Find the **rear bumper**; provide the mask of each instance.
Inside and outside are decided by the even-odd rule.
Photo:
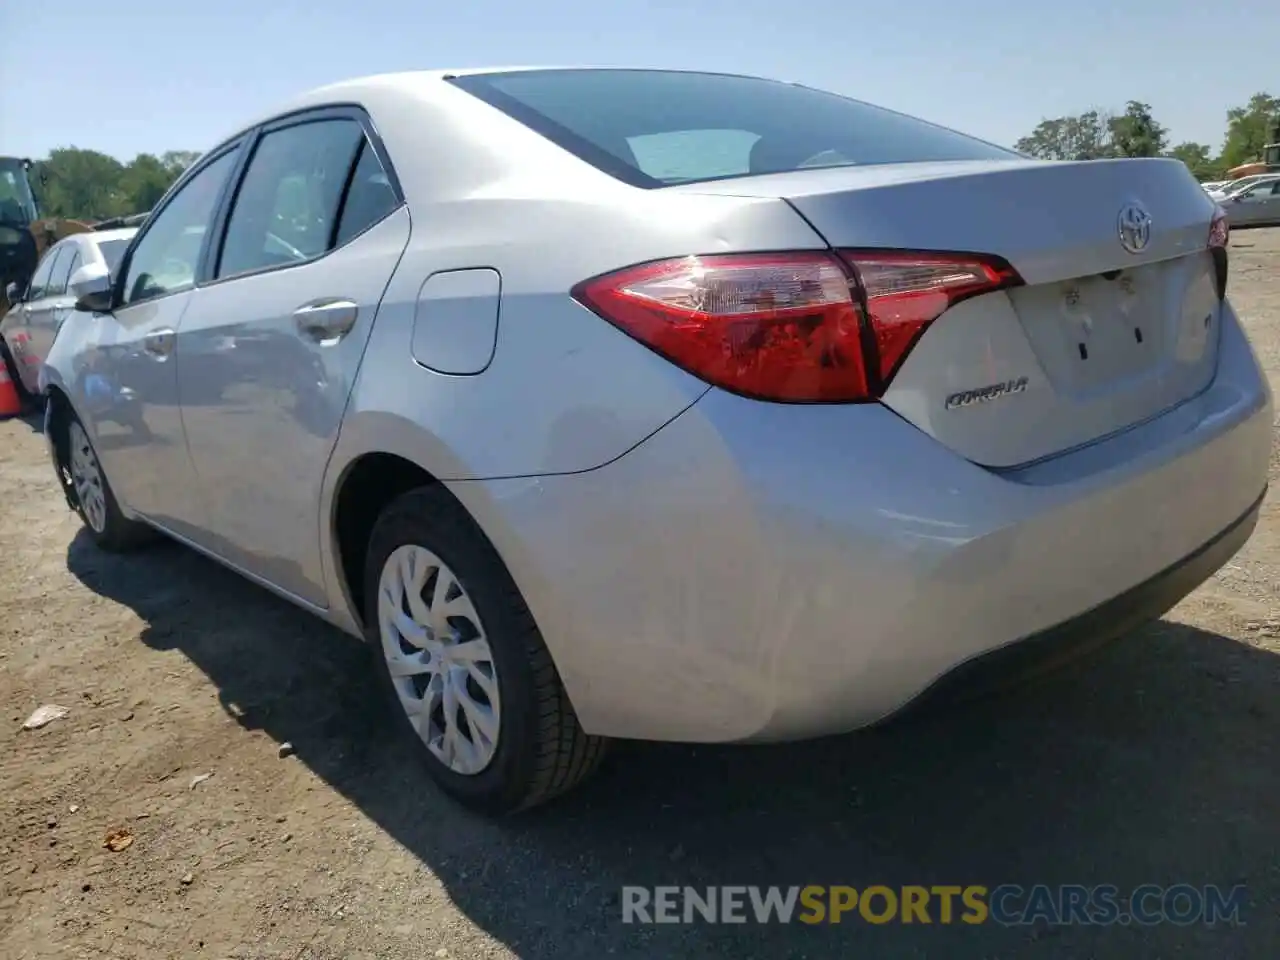
[[[992,472],[965,461],[882,406],[761,404],[713,391],[633,451],[601,469],[575,475],[450,484],[493,539],[535,615],[585,729],[616,737],[705,742],[794,739],[855,729],[895,713],[948,674],[990,652],[1057,630],[1079,634],[1120,618],[1102,633],[1113,634],[1176,603],[1244,541],[1265,484],[1274,428],[1271,392],[1234,315],[1227,310],[1215,382],[1200,396],[1126,434],[1020,471]]]
[[[1265,489],[1251,507],[1229,527],[1188,556],[1143,583],[1094,608],[1042,632],[980,655],[955,667],[906,705],[906,709],[930,705],[935,702],[961,699],[1014,683],[1102,646],[1163,615],[1220,569],[1245,545],[1255,529],[1266,493]]]

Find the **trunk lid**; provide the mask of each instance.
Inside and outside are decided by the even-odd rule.
[[[1215,260],[1206,243],[1215,206],[1179,161],[1154,159],[1074,162],[998,161],[905,164],[803,171],[698,184],[672,189],[787,199],[833,247],[967,252],[999,256],[1016,268],[1026,286],[979,296],[953,306],[926,329],[891,381],[882,402],[967,459],[991,468],[1021,465],[1092,442],[1163,413],[1206,388],[1214,375],[1221,305]],[[1139,209],[1148,215],[1145,244],[1121,244],[1121,219]]]

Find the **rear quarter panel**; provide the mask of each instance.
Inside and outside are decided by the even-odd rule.
[[[444,481],[578,472],[593,469],[625,453],[693,403],[708,388],[575,302],[568,291],[581,280],[637,262],[687,254],[825,246],[815,233],[783,202],[763,199],[664,197],[627,189],[607,198],[492,196],[412,208],[415,232],[386,293],[358,376],[334,458],[337,469],[366,452],[393,452],[416,462]],[[501,298],[494,358],[481,373],[468,376],[439,373],[414,360],[412,346],[417,300],[425,280],[440,271],[485,267],[501,274]]]

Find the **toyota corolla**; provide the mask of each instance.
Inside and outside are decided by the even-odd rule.
[[[128,549],[161,530],[372,644],[393,710],[438,784],[460,801],[494,813],[531,806],[571,787],[595,767],[610,737],[721,743],[803,738],[864,727],[951,683],[1022,671],[1043,652],[1107,639],[1165,611],[1228,560],[1250,535],[1263,496],[1273,428],[1272,398],[1227,291],[1227,224],[1181,162],[1162,159],[1043,162],[905,115],[795,84],[693,71],[557,69],[403,73],[326,86],[236,131],[191,168],[154,210],[116,270],[86,265],[70,279],[78,301],[43,367],[48,442],[66,497],[102,549]]]

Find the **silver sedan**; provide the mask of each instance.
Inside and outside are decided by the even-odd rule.
[[[320,88],[234,131],[191,168],[156,208],[117,269],[85,265],[69,279],[78,300],[43,368],[47,439],[68,500],[103,550],[131,549],[161,530],[371,644],[397,721],[445,792],[483,811],[511,811],[549,799],[587,776],[612,738],[731,743],[803,738],[864,727],[933,692],[1115,635],[1163,612],[1227,561],[1251,534],[1264,490],[1273,432],[1272,396],[1226,292],[1228,226],[1182,162],[1161,159],[1042,162],[910,117],[800,85],[725,74],[617,69],[409,72]]]
[[[1280,175],[1267,178],[1262,178],[1239,190],[1217,201],[1225,210],[1230,226],[1266,226],[1280,224]]]

